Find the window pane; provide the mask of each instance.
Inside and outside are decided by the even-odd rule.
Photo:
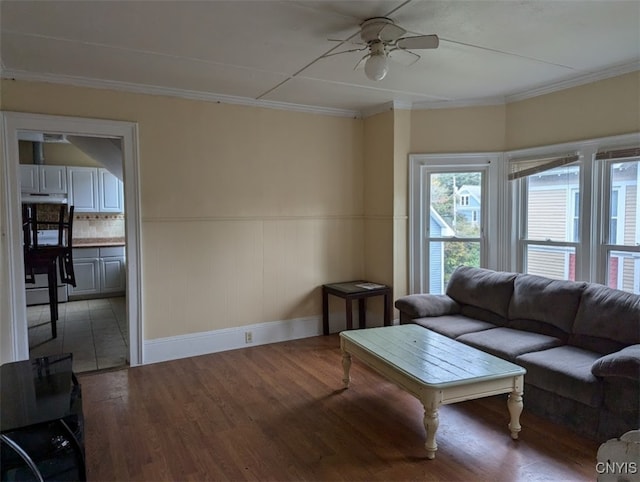
[[[462,265],[467,266],[480,267],[480,242],[449,241],[447,242],[434,242],[430,243],[430,293],[437,294],[443,292],[436,289],[438,287],[445,288],[452,274],[456,268]]]
[[[607,274],[608,286],[613,288],[638,294],[640,294],[640,253],[636,253],[620,251],[610,251],[607,264],[608,268]]]
[[[640,202],[638,198],[638,182],[639,174],[638,161],[615,163],[611,165],[609,237],[609,243],[618,245],[635,246],[640,243]]]
[[[480,242],[467,242],[459,241],[443,242],[429,242],[429,292],[432,294],[440,294],[444,293],[447,284],[452,274],[458,266],[464,265],[467,266],[480,267]]]
[[[562,241],[572,241],[578,238],[578,233],[574,233],[575,227],[579,226],[579,201],[580,195],[579,188],[580,166],[563,166],[527,177],[527,214],[526,239]]]
[[[527,273],[543,276],[555,279],[562,279],[575,280],[575,248],[571,247],[564,247],[533,245],[527,245],[525,255]]]
[[[432,217],[430,224],[431,228],[430,238],[457,236],[456,237],[470,237],[475,238],[480,237],[481,228],[482,172],[459,172],[449,173],[435,173],[430,176],[430,204]]]

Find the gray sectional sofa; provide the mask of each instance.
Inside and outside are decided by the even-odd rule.
[[[452,275],[444,295],[416,294],[399,298],[394,304],[400,312],[400,323],[414,323],[510,361],[526,368],[524,402],[525,409],[554,421],[597,441],[604,441],[640,427],[640,296],[591,283],[554,280],[534,275],[499,272],[481,268],[459,267]]]

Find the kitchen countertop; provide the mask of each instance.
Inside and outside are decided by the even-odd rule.
[[[119,246],[125,246],[125,239],[122,237],[114,237],[110,238],[73,238],[73,246],[77,248],[86,247],[96,247]]]

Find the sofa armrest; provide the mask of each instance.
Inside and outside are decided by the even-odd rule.
[[[401,312],[413,319],[415,318],[441,316],[446,315],[455,314],[460,312],[460,305],[447,295],[419,294],[415,294],[399,298],[395,303],[395,307]]]
[[[592,366],[591,371],[594,376],[601,377],[620,377],[629,378],[635,381],[640,380],[640,344],[635,344],[624,348],[616,352],[604,356],[595,361]]]

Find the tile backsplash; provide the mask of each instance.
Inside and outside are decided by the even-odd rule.
[[[74,239],[81,238],[116,238],[125,236],[125,214],[95,213],[75,213],[74,218],[73,230],[74,232]]]

